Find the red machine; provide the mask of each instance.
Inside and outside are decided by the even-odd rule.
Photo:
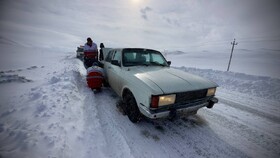
[[[98,52],[95,51],[87,52],[88,51],[84,52],[84,64],[86,68],[91,67],[92,66],[94,62],[98,61]]]
[[[97,51],[89,51],[91,52],[85,51],[84,53],[84,57],[87,58],[92,59],[96,59],[97,61],[98,53]]]
[[[102,90],[101,89],[103,83],[104,77],[103,73],[103,69],[97,66],[92,66],[87,69],[87,83],[90,88],[94,90],[94,89],[98,90]]]

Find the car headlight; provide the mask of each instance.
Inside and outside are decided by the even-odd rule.
[[[216,89],[217,88],[210,88],[209,90],[208,88],[207,95],[207,96],[211,96],[215,95]]]
[[[167,105],[174,104],[176,99],[176,94],[169,94],[171,95],[156,96],[152,96],[151,101],[151,107],[154,108],[158,108],[159,106],[163,106]]]

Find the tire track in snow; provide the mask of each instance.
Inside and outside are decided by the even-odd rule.
[[[114,157],[131,157],[131,153],[136,157],[152,157],[156,155],[142,146],[153,146],[155,151],[160,152],[157,156],[166,157],[243,157],[263,155],[267,155],[275,157],[276,149],[265,141],[271,139],[267,136],[262,134],[248,126],[234,120],[234,118],[230,119],[224,116],[224,113],[220,113],[212,112],[212,110],[202,110],[202,116],[193,116],[184,120],[176,120],[175,122],[171,122],[164,120],[160,120],[158,125],[152,123],[144,120],[135,125],[130,123],[127,117],[120,114],[116,107],[116,97],[112,97],[113,93],[110,89],[105,89],[99,94],[94,94],[94,102],[95,102],[102,129],[106,138],[107,145],[111,149],[108,156],[114,155]],[[240,145],[246,149],[242,149],[238,148],[238,143],[243,140],[244,140],[245,145]],[[215,124],[214,128],[218,129],[223,132],[221,135],[211,128],[213,128],[212,124]],[[251,155],[252,148],[258,149],[256,154]],[[228,135],[230,139],[224,139],[222,135]],[[157,130],[156,126],[160,126],[164,130]],[[273,151],[274,154],[267,154],[268,150]],[[228,141],[234,141],[233,145]],[[158,139],[153,139],[155,135]],[[265,142],[262,146],[261,142]],[[258,138],[258,136],[262,137],[264,138]],[[271,147],[275,149],[268,149]]]
[[[85,143],[84,147],[88,148],[86,149],[85,158],[90,157],[106,157],[106,145],[105,136],[101,130],[100,131],[101,127],[102,126],[98,117],[95,98],[91,94],[91,90],[85,87],[83,91],[85,98],[83,103],[84,105],[84,130],[81,137],[82,141]]]
[[[95,94],[95,101],[98,111],[98,113],[102,127],[111,151],[109,156],[114,155],[114,157],[131,157],[130,153],[137,157],[151,157],[155,156],[166,157],[240,157],[246,157],[246,155],[231,146],[219,138],[219,136],[212,131],[207,125],[207,121],[203,120],[201,117],[197,116],[187,120],[178,120],[174,122],[171,122],[167,120],[160,120],[158,125],[152,122],[143,120],[137,124],[132,124],[127,117],[120,114],[116,107],[116,98],[112,97],[111,89],[106,89],[100,94]],[[155,151],[155,154],[147,150],[145,146],[152,146]],[[129,154],[123,154],[128,152],[129,148]],[[128,121],[128,124],[124,123]]]
[[[117,112],[117,109],[115,105],[116,103],[116,99],[112,97],[113,94],[106,89],[104,87],[103,90],[99,95],[99,93],[93,94],[92,92],[92,95],[94,95],[94,100],[96,108],[98,112],[97,114],[100,121],[101,126],[102,130],[106,137],[107,147],[106,155],[109,157],[119,158],[123,158],[127,157],[132,158],[134,157],[132,153],[131,152],[130,148],[125,139],[122,133],[119,129],[121,128],[122,124],[115,123],[121,120],[115,120],[114,115],[121,115],[121,114]]]
[[[175,140],[166,141],[165,136],[162,132],[156,130],[155,126],[149,122],[142,121],[137,124],[131,123],[127,117],[122,115],[118,110],[116,106],[116,98],[112,97],[113,93],[110,88],[106,95],[102,95],[96,94],[96,98],[101,99],[96,102],[100,105],[98,107],[98,111],[100,114],[101,122],[105,121],[102,126],[107,137],[108,142],[114,142],[112,145],[116,153],[114,157],[131,157],[131,153],[135,157],[143,158],[158,157],[185,157],[184,152],[185,149],[179,148],[181,147],[177,145],[180,138]],[[123,154],[123,152],[128,152],[129,149],[129,154]],[[106,100],[106,102],[103,101]],[[111,148],[111,146],[108,147]]]
[[[193,157],[197,157],[198,155],[196,152],[191,149],[193,145],[193,143],[189,141],[184,141],[184,135],[181,131],[176,128],[174,128],[174,124],[168,120],[146,120],[148,121],[146,125],[146,130],[147,130],[152,133],[155,133],[160,139],[157,143],[157,145],[161,148],[159,149],[163,151],[167,151],[165,158],[166,157]]]
[[[101,130],[100,124],[99,120],[97,116],[97,110],[94,103],[94,98],[91,94],[91,90],[87,87],[85,75],[86,75],[86,71],[83,66],[81,62],[75,58],[70,56],[66,56],[66,58],[59,61],[63,63],[68,63],[70,62],[75,64],[70,64],[71,69],[73,69],[75,73],[74,74],[75,83],[77,90],[80,93],[79,97],[80,102],[76,105],[75,105],[70,108],[76,108],[75,112],[80,113],[76,117],[81,116],[78,118],[73,118],[75,115],[70,117],[73,119],[70,123],[75,122],[75,124],[70,128],[74,132],[72,134],[70,130],[68,136],[68,141],[65,142],[65,146],[69,148],[66,157],[79,157],[83,158],[96,157],[107,157],[105,152],[106,146],[105,137]],[[66,67],[64,71],[65,72],[70,67]],[[76,133],[74,136],[75,131]]]
[[[187,118],[181,119],[176,120],[171,122],[169,121],[163,121],[160,123],[162,127],[166,129],[164,137],[166,142],[170,142],[166,144],[168,144],[180,153],[180,156],[184,157],[188,156],[189,157],[247,157],[245,155],[225,142],[219,138],[219,136],[211,130],[208,126],[208,122],[202,117],[198,115],[194,115],[196,116],[191,116]],[[170,146],[166,146],[167,149]]]
[[[220,133],[222,138],[223,137],[228,142],[251,157],[279,157],[280,154],[279,151],[280,140],[274,140],[271,136],[261,132],[253,128],[248,125],[238,121],[234,119],[235,118],[230,119],[226,116],[223,116],[226,114],[210,110],[201,110],[201,112],[209,121],[210,125],[216,132]]]
[[[226,105],[236,108],[240,109],[240,110],[249,112],[264,118],[268,119],[273,122],[277,124],[280,124],[280,117],[274,116],[264,112],[260,111],[256,109],[252,108],[249,107],[236,102],[232,101],[228,99],[223,98],[219,96],[219,100],[220,102],[225,104]]]
[[[117,99],[114,93],[109,88],[105,95],[101,94],[99,97],[97,93],[95,97],[100,100],[96,102],[100,105],[98,107],[98,111],[100,114],[101,122],[103,122],[102,126],[107,137],[108,142],[111,142],[113,147],[109,146],[115,152],[114,157],[137,157],[141,158],[162,157],[183,157],[178,155],[178,150],[176,150],[176,153],[169,151],[171,149],[165,150],[160,146],[159,142],[161,141],[159,137],[157,137],[159,133],[158,131],[155,131],[155,127],[149,123],[149,124],[144,122],[140,122],[136,124],[131,123],[128,118],[120,113],[116,107],[116,103]],[[168,144],[168,148],[171,148],[170,144]],[[157,147],[155,148],[151,147]]]

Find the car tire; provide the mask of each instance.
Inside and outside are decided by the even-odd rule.
[[[104,80],[103,82],[103,86],[106,87],[110,87],[109,83],[107,82],[109,81]]]
[[[134,97],[132,93],[130,92],[128,92],[124,97],[124,101],[126,105],[126,110],[125,110],[127,115],[130,120],[130,121],[134,123],[139,122],[139,121],[141,117],[141,115],[136,102]]]

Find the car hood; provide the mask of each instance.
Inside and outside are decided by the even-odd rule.
[[[156,86],[165,94],[179,92],[191,91],[195,90],[212,88],[218,86],[217,84],[207,79],[176,69],[167,67],[166,68],[160,67],[153,67],[150,66],[146,67],[135,67],[131,68],[130,72],[132,72],[136,77],[144,82],[149,86],[153,88],[155,86]]]

